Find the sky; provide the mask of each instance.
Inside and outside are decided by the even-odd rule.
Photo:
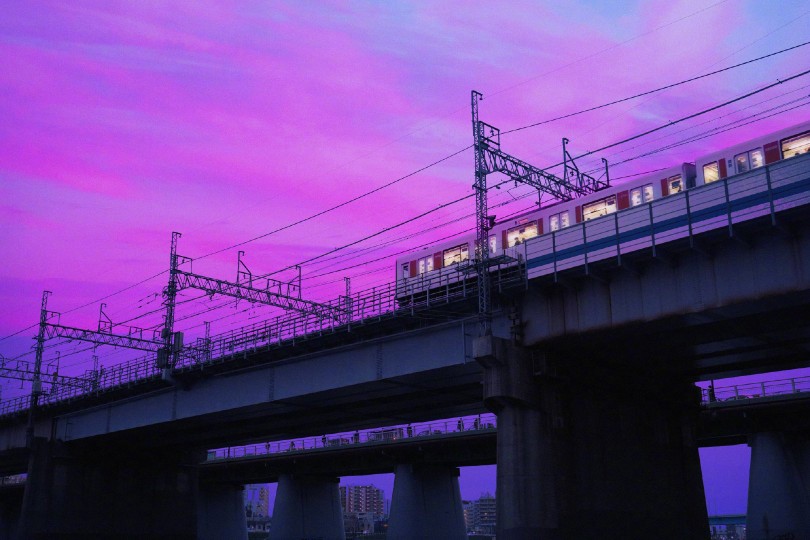
[[[0,353],[6,358],[29,358],[43,289],[54,292],[47,306],[71,326],[96,328],[101,301],[113,322],[150,329],[161,326],[160,292],[166,283],[171,231],[182,232],[178,253],[194,258],[194,271],[227,280],[234,276],[238,249],[251,271],[290,280],[290,266],[302,263],[303,297],[317,301],[337,297],[349,276],[354,291],[391,282],[396,256],[474,227],[472,199],[436,210],[445,203],[472,193],[473,170],[470,90],[482,91],[481,119],[506,131],[610,102],[810,41],[810,7],[805,0],[720,0],[436,2],[289,2],[198,0],[192,2],[54,1],[8,0],[0,20],[0,296]],[[678,87],[595,111],[503,135],[502,149],[540,167],[551,167],[561,160],[560,138],[567,137],[574,156],[667,123],[806,70],[807,48],[801,48]],[[806,77],[634,142],[581,160],[580,169],[592,170],[606,157],[614,180],[690,160],[703,153],[810,118]],[[177,325],[191,338],[200,336],[207,321],[214,335],[275,314],[271,308],[247,307],[183,292]],[[746,449],[742,446],[713,459],[714,451],[702,453],[710,508],[720,513],[745,511]],[[48,349],[50,362],[58,349],[61,373],[80,373],[93,365],[93,351],[72,342]],[[529,204],[524,187],[493,193],[490,204],[506,214]],[[734,129],[642,158],[630,158],[725,124]],[[95,352],[103,366],[126,360],[133,353],[100,349]],[[3,398],[26,392],[19,381],[2,381]],[[486,481],[471,483],[465,498],[495,489]],[[326,253],[388,228],[392,230],[331,254]]]

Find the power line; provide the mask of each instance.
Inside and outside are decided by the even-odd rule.
[[[776,86],[810,73],[810,70],[808,70],[766,86],[733,99],[709,108],[678,119],[669,123],[614,143],[605,146],[599,149],[583,154],[574,159],[579,159],[597,152],[623,144],[640,138],[675,124],[685,121],[729,105],[757,94]],[[447,203],[408,220],[395,225],[344,246],[298,263],[303,264],[323,257],[334,252],[358,243],[392,229],[425,216],[439,209],[472,197],[472,194]],[[490,186],[488,189],[502,185],[509,182],[508,180],[494,186]]]
[[[443,157],[423,167],[369,191],[324,210],[292,223],[247,240],[198,257],[200,259],[212,256],[258,240],[309,221],[350,204],[398,183],[460,154],[471,148],[472,144],[468,146]],[[97,303],[136,287],[168,272],[168,270],[164,270],[147,278],[90,302],[78,306],[62,313],[67,314]],[[0,339],[2,341],[36,327],[37,323]]]
[[[748,125],[802,107],[806,106],[810,104],[807,100],[810,96],[806,96],[787,103],[755,114],[712,129],[703,133],[690,136],[686,138],[621,161],[617,163],[617,165],[659,153],[722,133]],[[788,105],[793,105],[792,107],[782,110],[777,110]],[[760,116],[766,113],[772,113],[765,116]],[[795,103],[803,101],[805,103]]]
[[[324,210],[311,215],[307,217],[268,232],[219,250],[201,256],[197,259],[201,259],[233,249],[272,235],[306,222],[348,205],[359,200],[389,187],[454,157],[473,147],[470,145],[455,152],[433,162],[423,167],[376,188]]]
[[[100,298],[76,307],[64,312],[59,312],[62,314],[67,314],[97,303],[116,295],[131,289],[147,282],[169,271],[165,270],[142,280],[136,283],[123,288]],[[0,339],[2,341],[38,326],[37,323],[26,328],[14,333]]]
[[[501,132],[501,135],[508,134],[572,117],[604,108],[652,94],[705,78],[749,64],[796,49],[810,44],[809,41],[785,49],[717,70],[654,89],[585,109],[552,118]]]
[[[722,119],[736,115],[748,109],[753,109],[755,107],[801,91],[810,88],[810,85],[806,85],[784,92],[741,108],[709,119],[658,137],[652,139],[631,147],[613,152],[601,157],[606,157],[611,158],[611,167],[612,169],[628,161],[628,159],[624,159],[620,161],[613,161],[612,158],[634,150],[638,148],[671,138],[675,136],[718,121]],[[595,161],[587,168],[585,172],[592,173],[604,170],[603,164]],[[774,108],[784,107],[793,103],[797,100],[792,100],[754,114],[770,111]],[[656,148],[652,151],[635,157],[630,160],[635,159],[656,152]],[[701,133],[711,133],[711,130]],[[668,147],[658,147],[659,150]]]
[[[809,69],[771,84],[715,106],[700,111],[680,118],[663,125],[657,127],[619,141],[609,144],[595,150],[589,151],[573,158],[574,160],[582,158],[604,150],[618,146],[664,129],[671,126],[716,110],[760,93],[777,86],[806,75],[810,73]],[[561,162],[553,166],[555,167],[564,164]]]
[[[791,100],[758,112],[745,118],[732,121],[726,125],[711,129],[670,144],[658,147],[639,155],[619,161],[610,163],[614,167],[636,159],[657,153],[722,132],[720,129],[743,121],[749,118],[764,114],[768,112],[794,104],[799,101],[807,99],[808,95]],[[782,93],[777,96],[763,100],[745,108],[725,114],[716,117],[686,128],[676,131],[675,132],[632,147],[609,154],[609,156],[617,156],[648,144],[657,142],[679,134],[687,132],[695,128],[718,121],[724,118],[738,114],[746,109],[750,109],[756,105],[761,105],[773,100],[808,88],[810,85],[806,85],[797,89]],[[601,165],[596,165],[587,172],[591,172],[601,170]],[[787,110],[792,110],[795,106]]]
[[[371,234],[345,245],[310,258],[300,262],[301,265],[321,259],[325,258],[329,255],[358,244],[371,238],[376,237],[409,223],[422,218],[434,212],[470,198],[473,195],[468,195],[443,204],[420,214],[414,217]],[[632,140],[637,139],[669,126],[717,109],[750,96],[761,92],[782,83],[801,76],[809,72],[804,72],[747,94],[697,113],[687,116],[663,126],[637,135],[602,148],[604,149],[623,144]],[[582,156],[591,154],[600,150],[595,150]],[[497,185],[502,185],[509,182],[505,181]],[[195,314],[188,317],[191,318],[198,314]],[[465,148],[456,154],[467,149]],[[204,311],[209,311],[210,308]]]
[[[721,0],[704,8],[689,14],[678,19],[661,25],[647,32],[642,33],[611,46],[558,67],[510,86],[489,94],[487,98],[490,98],[518,87],[529,83],[539,78],[561,70],[583,61],[596,57],[606,52],[620,47],[628,43],[656,32],[662,29],[702,13],[728,1],[729,0]]]

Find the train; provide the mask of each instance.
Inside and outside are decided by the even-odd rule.
[[[728,223],[732,224],[810,201],[810,120],[805,122],[701,156],[691,163],[682,163],[569,201],[559,202],[492,224],[489,230],[489,267],[501,269],[524,263],[530,278],[559,272],[565,269],[685,237]],[[475,235],[470,233],[396,258],[396,294],[400,306],[430,300],[430,295],[458,291],[475,277]]]

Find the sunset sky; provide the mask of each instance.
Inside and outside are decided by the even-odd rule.
[[[440,2],[289,2],[198,0],[185,2],[65,1],[5,1],[0,22],[0,265],[0,354],[9,359],[29,354],[43,289],[54,291],[48,305],[72,326],[95,328],[102,298],[113,321],[149,328],[159,325],[160,290],[166,284],[171,231],[183,232],[179,253],[195,258],[194,271],[232,280],[239,248],[255,273],[279,271],[472,193],[473,165],[470,90],[482,91],[481,119],[506,131],[640,93],[810,41],[810,7],[806,0],[715,0]],[[808,69],[810,45],[663,92],[502,136],[503,149],[541,168],[561,160],[560,138],[568,137],[575,155],[673,121]],[[683,124],[581,161],[583,170],[598,166],[600,156],[615,163],[727,123],[736,129],[614,167],[612,179],[677,164],[731,143],[810,119],[808,76]],[[470,199],[303,266],[303,296],[320,301],[336,296],[348,276],[355,290],[391,282],[396,255],[473,227],[474,202]],[[745,512],[746,448],[703,455],[710,513]],[[197,336],[207,316],[215,335],[274,313],[188,295],[179,313],[179,328]],[[89,369],[92,352],[71,343],[62,349],[64,371]],[[401,178],[398,183],[297,226],[270,233]],[[491,195],[493,205],[527,193],[520,188]],[[2,382],[3,398],[24,392],[17,380]],[[126,355],[98,350],[102,364],[120,362]],[[483,481],[470,487],[465,498],[495,487]],[[743,126],[748,115],[761,120]]]

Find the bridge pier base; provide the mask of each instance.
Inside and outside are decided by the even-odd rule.
[[[13,490],[6,488],[8,491],[0,495],[0,540],[11,540],[15,538],[21,512],[23,489]]]
[[[433,539],[463,540],[467,538],[458,480],[459,470],[453,467],[415,464],[396,466],[390,518],[387,538],[394,540]]]
[[[345,540],[343,517],[338,487],[339,479],[332,478],[285,474],[280,476],[274,506],[270,535],[271,540],[289,540],[305,538],[321,538],[325,540]]]
[[[474,341],[474,355],[484,368],[484,397],[486,405],[498,415],[497,466],[497,536],[511,539],[570,540],[582,538],[635,538],[708,539],[709,529],[698,451],[694,436],[699,400],[690,384],[673,382],[666,374],[657,375],[580,360],[553,361],[544,357],[532,357],[531,351],[500,338],[485,336]]]
[[[751,448],[751,456],[747,518],[747,537],[753,540],[780,538],[810,539],[810,438],[808,434],[786,433],[765,433],[750,434],[748,443]]]
[[[197,476],[191,455],[140,451],[135,453],[118,448],[77,447],[35,438],[23,499],[21,518],[17,537],[23,539],[77,539],[81,538],[160,539],[197,539]]]
[[[240,485],[200,485],[197,512],[197,540],[248,539],[244,494],[244,488]]]

